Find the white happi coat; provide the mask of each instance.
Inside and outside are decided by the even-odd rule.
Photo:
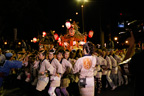
[[[110,57],[112,64],[112,74],[117,74],[118,70],[118,67],[117,62],[111,54]]]
[[[118,55],[114,54],[116,55],[114,57],[118,64],[122,62],[122,58]]]
[[[50,87],[59,87],[60,85],[60,83],[61,75],[58,75],[63,73],[63,71],[62,66],[58,60],[54,58],[51,62],[51,64],[54,68],[53,74],[54,75],[50,76],[51,84],[50,82]]]
[[[62,73],[63,75],[66,71],[68,67],[69,68],[71,69],[72,68],[72,64],[68,61],[69,60],[63,59],[61,65],[62,63],[62,67],[63,71]]]
[[[86,56],[79,58],[76,62],[74,66],[73,73],[76,74],[74,73],[79,73],[79,78],[86,78],[86,83],[85,87],[81,87],[79,84],[80,92],[80,94],[83,96],[94,96],[94,71],[96,64],[96,58],[93,56]]]
[[[109,56],[106,56],[107,66],[107,68],[112,69],[112,64],[111,60]]]
[[[96,69],[97,73],[95,74],[96,78],[101,78],[102,74],[101,65],[100,67],[102,60],[100,57],[96,56]]]
[[[101,66],[104,66],[107,67],[107,63],[106,59],[105,59],[101,56],[98,57],[102,60],[101,62]],[[105,69],[102,70],[102,75],[106,75],[107,74],[107,70]],[[102,68],[103,67],[101,67],[101,68]]]
[[[40,68],[38,72],[38,80],[37,84],[36,89],[40,91],[44,90],[47,85],[49,81],[49,78],[45,75],[47,74],[41,74],[45,72],[45,71],[49,71],[51,75],[52,74],[53,74],[54,69],[52,65],[48,62],[49,61],[45,59],[45,60],[41,62],[40,67],[39,65]]]
[[[65,73],[67,70],[72,69],[72,65],[68,60],[64,59],[62,59],[62,63],[61,61],[63,71],[62,76],[61,83],[61,87],[68,87],[70,82],[70,79],[68,77],[64,77]],[[68,68],[69,68],[70,69],[68,69]]]

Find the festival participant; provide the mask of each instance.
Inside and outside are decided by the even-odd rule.
[[[124,60],[126,52],[126,49],[122,49],[119,54],[121,59],[122,59],[122,62]],[[126,85],[128,84],[128,77],[126,73],[124,73],[126,72],[122,73],[123,78],[125,82],[125,86]],[[128,71],[128,64],[126,64],[121,66],[120,64],[122,70],[126,70],[125,69],[126,67]],[[124,71],[122,71],[122,72],[123,72]]]
[[[72,54],[70,54],[70,51],[69,50],[65,50],[65,52],[64,52],[64,58],[67,59],[72,64],[75,63],[77,61],[74,59],[75,55],[73,57]],[[70,57],[70,55],[71,55],[73,58]],[[72,52],[71,52],[72,53]]]
[[[2,54],[2,51],[0,47],[0,66],[3,64],[6,58],[4,54]]]
[[[49,63],[47,59],[44,58],[46,58],[46,54],[45,50],[41,50],[39,53],[39,56],[38,56],[40,60],[40,62],[38,74],[38,81],[36,87],[36,89],[40,95],[41,93],[45,88],[47,85],[49,81],[49,79],[48,75],[52,75],[54,70],[53,66]]]
[[[111,50],[110,52],[110,56],[109,54],[112,64],[111,76],[110,76],[114,83],[117,88],[118,85],[118,81],[117,83],[118,79],[118,67],[117,62],[114,58],[114,50]]]
[[[69,96],[69,94],[66,88],[69,86],[70,80],[68,76],[69,76],[72,66],[70,62],[67,60],[63,58],[64,52],[64,50],[59,50],[57,54],[57,58],[60,63],[62,64],[63,72],[62,74],[60,87],[58,87],[56,88],[56,92],[58,96],[61,96],[61,91],[64,95],[65,96]]]
[[[73,70],[74,75],[75,73],[79,73],[79,81],[78,85],[79,83],[80,95],[83,96],[94,96],[94,71],[96,64],[96,60],[94,56],[92,56],[94,49],[94,47],[92,43],[90,42],[88,42],[84,44],[83,47],[83,52],[84,56],[78,59],[75,64]]]
[[[69,74],[70,82],[69,86],[67,87],[67,89],[70,95],[70,96],[76,96],[76,95],[79,95],[79,89],[78,89],[78,85],[77,82],[78,82],[78,76],[76,74]],[[66,59],[70,62],[72,66],[75,64],[76,60],[74,58],[70,58],[70,55],[71,55],[72,57],[75,57],[75,56],[72,56],[72,54],[70,54],[70,51],[69,50],[65,50],[64,57]],[[72,53],[72,52],[71,52]]]
[[[100,53],[100,57],[102,60],[101,67],[103,71],[102,72],[102,89],[105,90],[107,81],[106,76],[108,71],[107,68],[107,62],[105,57],[106,53],[103,49]]]
[[[96,49],[98,50],[95,50],[94,54],[96,57],[96,69],[95,76],[95,80],[96,84],[95,82],[96,86],[96,89],[95,93],[98,94],[102,93],[101,92],[102,84],[101,78],[102,80],[102,70],[101,65],[102,61],[101,57],[98,56],[100,56],[99,53],[100,49]]]
[[[3,80],[5,76],[8,76],[12,68],[21,68],[23,63],[22,61],[11,60],[13,59],[13,54],[11,53],[6,53],[5,56],[6,56],[6,60],[5,60],[3,65],[1,66],[0,67],[0,89],[3,89],[1,88],[2,86]]]
[[[110,56],[110,54],[109,50],[106,50],[106,55],[105,56],[107,63],[107,70],[108,68],[107,72],[108,70],[106,77],[106,78],[108,82],[107,87],[109,84],[113,91],[116,87],[113,82],[111,78],[110,77],[111,72],[112,68],[112,64],[109,54]]]
[[[121,71],[121,67],[119,65],[118,68],[118,83],[120,87],[123,83],[124,85],[124,82]],[[122,62],[122,59],[119,54],[119,50],[116,50],[114,57],[117,62],[118,66],[119,64],[120,63]]]
[[[126,49],[123,49],[120,51],[120,55],[123,61],[124,57],[125,59]]]
[[[36,54],[35,59],[32,66],[31,70],[32,78],[33,76],[32,81],[31,85],[32,84],[34,86],[36,86],[38,79],[38,73],[39,69],[38,71],[39,63],[40,63],[37,55]]]
[[[54,67],[54,71],[52,76],[50,76],[50,82],[51,80],[50,85],[48,92],[49,95],[52,96],[56,96],[55,91],[56,87],[60,87],[60,83],[61,75],[63,72],[62,66],[56,58],[54,58],[54,54],[55,52],[53,49],[49,51],[49,55],[48,56],[50,64]]]
[[[68,60],[69,62],[70,58],[70,51],[69,50],[65,50],[64,54],[64,58]]]

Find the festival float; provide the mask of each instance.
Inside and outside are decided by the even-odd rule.
[[[39,49],[44,48],[46,50],[52,49],[53,48],[56,41],[55,38],[56,38],[55,33],[55,31],[50,30],[50,32],[47,32],[43,31],[42,36],[39,36],[40,40],[39,41]]]
[[[67,33],[62,36],[61,37],[61,46],[65,47],[63,48],[66,49],[70,50],[70,51],[74,49],[74,50],[81,49],[82,49],[83,44],[85,44],[87,40],[87,34],[86,33],[82,34],[78,31],[79,26],[78,26],[76,22],[74,20],[72,24],[68,21],[65,23],[67,29]]]
[[[87,42],[87,36],[90,37],[88,38],[92,38],[94,33],[91,29],[88,34],[88,35],[87,34],[86,32],[82,34],[83,33],[80,33],[78,29],[79,27],[78,25],[74,20],[72,24],[68,21],[65,24],[67,29],[66,34],[62,35],[59,36],[56,32],[55,34],[55,31],[50,30],[50,32],[46,33],[45,31],[41,34],[43,35],[38,37],[39,39],[39,47],[40,49],[43,48],[46,50],[52,49],[53,47],[58,48],[62,47],[65,51],[67,49],[71,51],[72,50],[82,49],[83,45]]]

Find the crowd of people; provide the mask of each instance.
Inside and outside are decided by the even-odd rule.
[[[102,90],[109,88],[112,90],[114,90],[118,87],[122,85],[126,85],[130,82],[126,73],[125,75],[122,68],[119,64],[124,60],[127,50],[125,49],[120,50],[118,49],[109,49],[105,48],[101,49],[95,47],[91,42],[87,42],[83,47],[83,50],[80,49],[76,50],[68,51],[70,50],[57,49],[53,48],[49,50],[45,50],[42,48],[38,50],[27,51],[23,50],[18,52],[15,52],[15,50],[6,50],[0,49],[0,90],[2,91],[5,84],[6,82],[7,84],[7,79],[8,75],[13,75],[10,79],[12,80],[11,78],[15,78],[16,82],[19,86],[25,86],[26,91],[27,90],[34,90],[30,92],[36,96],[71,96],[80,96],[78,95],[87,96],[92,96],[96,95],[101,94]],[[12,66],[8,65],[8,61],[13,64]],[[127,69],[128,65],[125,65],[124,69]],[[28,88],[32,88],[33,89],[28,89]]]

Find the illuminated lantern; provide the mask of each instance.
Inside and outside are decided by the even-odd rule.
[[[76,41],[73,41],[73,45],[76,45]]]
[[[5,45],[7,45],[7,42],[4,42]]]
[[[18,42],[18,45],[21,45],[21,42]]]
[[[71,24],[68,20],[65,24],[68,30],[71,26]]]
[[[88,36],[90,38],[92,38],[94,33],[92,30],[90,30]]]
[[[54,34],[54,39],[57,40],[59,39],[59,37],[57,33]]]
[[[59,45],[62,46],[62,42],[60,40]]]
[[[46,36],[46,32],[44,30],[43,33],[43,37]]]
[[[74,36],[75,32],[74,28],[70,28],[69,30],[69,34],[70,36]]]
[[[35,36],[33,39],[34,44],[35,43],[37,42],[37,38]]]

